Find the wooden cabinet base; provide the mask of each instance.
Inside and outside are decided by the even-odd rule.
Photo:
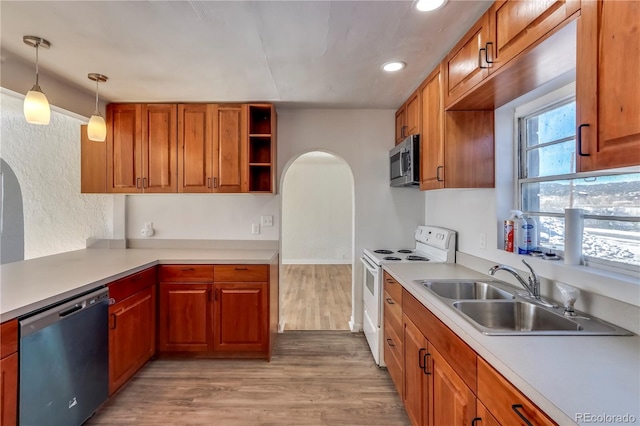
[[[2,426],[15,426],[17,421],[18,397],[18,353],[15,353],[0,360],[0,424]]]

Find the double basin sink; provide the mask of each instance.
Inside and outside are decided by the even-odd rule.
[[[506,283],[495,280],[420,280],[416,282],[447,303],[466,320],[482,333],[488,335],[630,335],[628,331],[598,319],[581,314],[569,318],[563,314],[563,308],[548,308],[529,301],[515,288]]]

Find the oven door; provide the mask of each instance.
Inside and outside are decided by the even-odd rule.
[[[382,296],[380,290],[381,285],[380,268],[363,256],[361,260],[364,266],[363,291],[364,308],[369,312],[370,318],[377,327],[381,326],[380,321],[381,317],[379,308]]]

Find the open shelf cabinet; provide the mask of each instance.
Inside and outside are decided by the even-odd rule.
[[[272,105],[266,104],[249,104],[249,136],[248,155],[249,159],[248,178],[249,192],[274,192],[275,152],[275,111]]]

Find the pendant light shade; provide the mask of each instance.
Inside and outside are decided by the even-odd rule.
[[[107,132],[105,120],[101,115],[99,111],[99,97],[98,86],[100,82],[106,82],[109,77],[96,73],[87,74],[89,79],[96,82],[96,105],[95,110],[88,123],[87,134],[89,140],[97,142],[104,142],[106,139],[106,134]]]
[[[24,36],[22,41],[26,44],[36,49],[36,80],[34,85],[31,90],[27,92],[24,102],[24,113],[26,121],[32,124],[47,125],[50,121],[50,106],[46,96],[42,91],[39,85],[38,54],[40,47],[47,49],[50,48],[50,43],[46,40],[42,38],[34,36]]]
[[[50,121],[50,107],[47,99],[45,95],[41,90],[39,86],[34,86],[31,90],[27,92],[24,102],[23,108],[25,117],[27,122],[33,124],[47,125]]]
[[[106,139],[106,134],[107,130],[106,127],[106,123],[104,119],[101,115],[92,115],[89,121],[87,131],[87,135],[89,140],[99,142],[104,142]]]

